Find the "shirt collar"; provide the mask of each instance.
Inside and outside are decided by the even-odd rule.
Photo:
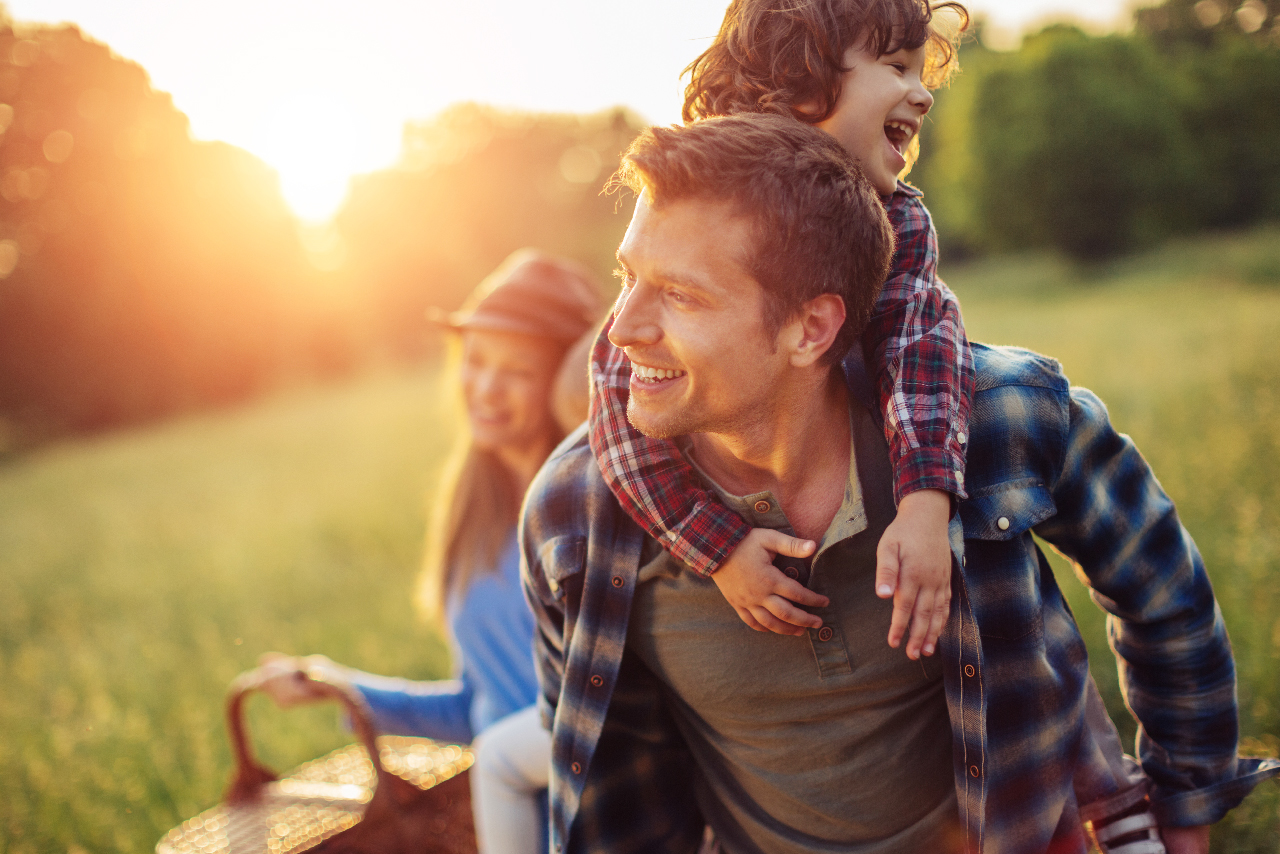
[[[688,435],[676,438],[676,444],[686,459],[709,488],[714,491],[727,507],[740,515],[749,526],[775,529],[794,535],[794,531],[775,496],[770,490],[740,496],[727,491],[701,468],[692,453],[692,438]],[[850,412],[851,425],[849,469],[844,496],[841,504],[818,545],[814,559],[832,545],[856,535],[868,527],[868,520],[857,468],[857,451],[852,424],[853,411],[851,407]],[[856,405],[850,395],[850,407]]]

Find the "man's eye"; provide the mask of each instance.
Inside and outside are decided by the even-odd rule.
[[[631,288],[635,283],[635,276],[627,270],[619,267],[614,270],[613,274],[620,282],[622,287],[625,289]]]

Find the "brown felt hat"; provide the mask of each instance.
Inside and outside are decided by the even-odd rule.
[[[527,334],[570,343],[580,338],[602,318],[604,305],[594,278],[583,265],[533,249],[521,249],[513,253],[477,286],[459,311],[448,313],[436,308],[428,309],[428,319],[455,331],[478,330]]]

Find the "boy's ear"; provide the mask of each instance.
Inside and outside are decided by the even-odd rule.
[[[781,341],[788,349],[790,363],[796,367],[807,367],[816,363],[832,346],[845,321],[846,311],[842,298],[835,294],[823,294],[804,304],[794,319],[784,327]]]

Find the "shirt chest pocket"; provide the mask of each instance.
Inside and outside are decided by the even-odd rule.
[[[566,586],[574,583],[581,584],[585,562],[586,542],[584,537],[567,535],[552,538],[543,544],[539,552],[539,558],[549,590],[559,600],[564,598]]]
[[[1030,534],[1033,526],[1052,516],[1056,508],[1049,490],[1037,479],[1003,484],[982,492],[961,503],[959,510],[965,538],[965,578],[970,591],[979,632],[985,638],[1003,641],[1019,640],[1042,634],[1043,627],[1041,573],[1049,570],[1042,563],[1039,551]]]

